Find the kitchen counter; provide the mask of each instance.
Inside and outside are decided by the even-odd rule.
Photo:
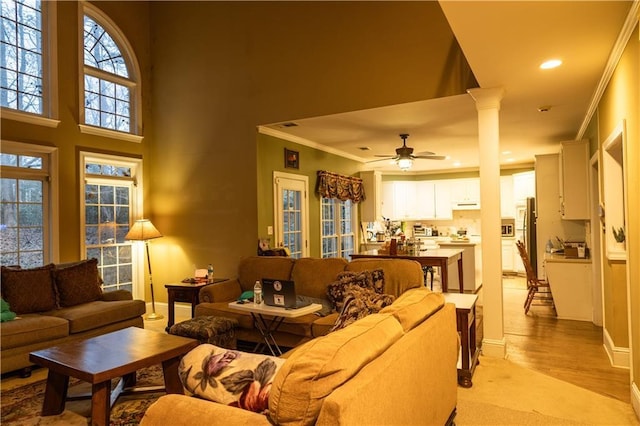
[[[545,253],[544,258],[545,262],[554,263],[552,262],[563,263],[585,263],[590,264],[592,260],[589,258],[583,258],[567,257],[562,254],[553,254]]]

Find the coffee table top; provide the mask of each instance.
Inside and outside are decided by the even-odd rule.
[[[246,302],[241,304],[237,302],[229,302],[228,307],[234,309],[241,311],[250,312],[255,314],[281,317],[288,318],[294,318],[316,312],[322,309],[322,305],[314,303],[304,307],[293,309],[289,309],[282,307],[269,306],[264,303],[257,305],[252,302]]]
[[[78,378],[91,383],[99,383],[134,372],[142,368],[161,363],[184,354],[199,344],[197,340],[134,327],[131,327],[91,338],[67,343],[30,353],[30,361],[65,375]]]

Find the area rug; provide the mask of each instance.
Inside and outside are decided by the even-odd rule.
[[[20,426],[44,425],[48,426],[67,425],[73,426],[90,424],[91,408],[91,399],[67,401],[64,412],[59,415],[49,416],[41,416],[46,381],[42,380],[7,391],[3,391],[0,397],[1,412],[0,423],[4,425]],[[151,403],[164,394],[164,391],[138,394],[126,395],[120,397],[112,408],[110,425],[114,426],[137,425]],[[159,365],[137,371],[137,386],[139,387],[163,385],[162,368]],[[72,396],[90,393],[91,388],[90,384],[71,378],[68,395]]]

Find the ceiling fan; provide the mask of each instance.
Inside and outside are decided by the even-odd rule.
[[[402,147],[396,148],[396,155],[376,155],[376,157],[385,157],[381,159],[370,161],[371,162],[382,161],[385,159],[389,159],[394,160],[401,170],[405,171],[411,169],[414,159],[423,159],[442,160],[446,158],[446,156],[438,155],[432,152],[427,151],[419,153],[415,155],[413,153],[414,149],[406,146],[406,141],[410,134],[401,134],[399,135],[403,142]]]

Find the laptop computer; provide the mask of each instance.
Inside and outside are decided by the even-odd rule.
[[[262,279],[262,290],[264,303],[269,306],[281,307],[289,309],[295,309],[307,306],[311,304],[311,302],[303,300],[299,300],[296,294],[294,281],[288,280],[281,280],[266,278]]]

